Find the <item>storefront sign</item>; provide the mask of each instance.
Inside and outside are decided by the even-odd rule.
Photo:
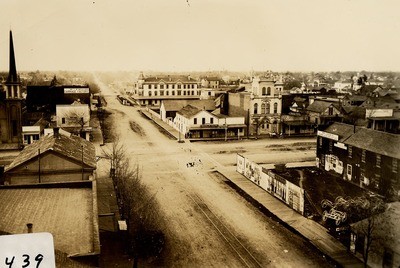
[[[339,140],[339,136],[335,134],[330,133],[318,130],[317,135],[323,137],[333,140],[337,141]]]
[[[64,93],[67,94],[88,94],[89,92],[89,88],[87,87],[83,88],[64,88]]]

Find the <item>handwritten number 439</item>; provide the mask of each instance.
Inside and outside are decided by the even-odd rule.
[[[23,254],[22,257],[24,258],[22,268],[29,267],[30,267],[31,262],[30,260],[30,256],[26,254]],[[36,268],[39,268],[40,264],[41,263],[43,259],[43,255],[42,254],[38,254],[35,258],[34,260],[36,261]],[[8,257],[5,260],[5,264],[8,265],[8,268],[13,268],[13,264],[15,259],[15,256],[13,256],[10,261]]]

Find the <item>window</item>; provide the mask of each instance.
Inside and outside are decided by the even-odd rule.
[[[275,115],[278,111],[278,104],[276,103],[274,103],[274,113]]]
[[[18,131],[17,120],[12,120],[12,132],[13,136],[18,136]]]
[[[181,94],[181,90],[177,90],[177,95],[180,96]]]
[[[258,112],[258,105],[256,102],[254,105],[254,114],[257,114]]]
[[[154,96],[157,96],[158,95],[158,91],[154,91]]]
[[[266,112],[265,107],[266,109],[265,103],[262,103],[261,106],[261,114],[265,114]]]
[[[160,90],[160,96],[163,96],[164,94],[164,90]]]
[[[149,91],[148,94],[150,96],[152,96],[152,91]]]
[[[377,154],[376,157],[376,167],[379,168],[381,167],[381,155]]]
[[[205,118],[202,118],[202,124],[205,124],[206,120]]]
[[[180,88],[181,90],[181,86],[183,85],[179,84],[177,85],[179,90]]]
[[[266,114],[269,114],[270,112],[270,103],[268,103],[270,102],[266,103]]]
[[[62,118],[62,124],[65,124],[66,123],[66,119],[64,118]]]
[[[333,143],[330,139],[329,144],[329,152],[332,152],[333,147]]]
[[[350,177],[351,179],[352,175],[352,165],[348,164],[347,165],[347,173],[348,177]]]
[[[352,150],[352,146],[350,144],[348,147],[348,157],[351,158],[352,158],[352,152],[353,154]]]
[[[183,95],[186,95],[186,90],[184,90],[183,93]]]
[[[194,118],[194,123],[196,126],[197,122],[197,118]]]
[[[365,163],[366,161],[366,150],[362,150],[361,161],[361,162]]]
[[[333,108],[331,105],[328,109],[328,115],[333,115]]]
[[[397,159],[393,158],[392,161],[392,171],[393,173],[397,173],[398,167],[398,163]]]
[[[195,91],[192,90],[192,95],[195,95]]]
[[[266,95],[266,88],[264,86],[262,89],[262,95]]]
[[[267,89],[267,95],[271,95],[271,88],[269,86]]]
[[[166,91],[166,95],[168,96],[169,95],[169,91]]]
[[[175,95],[175,91],[172,91],[172,95]]]
[[[210,124],[213,124],[214,122],[214,118],[210,118]]]
[[[373,177],[372,179],[371,186],[375,188],[375,189],[379,189],[380,185],[380,182],[381,178],[380,174],[374,174],[376,175],[371,177]]]
[[[318,137],[318,145],[320,149],[322,146],[322,141],[323,141],[322,137]]]
[[[160,87],[160,89],[164,89],[164,84],[161,84]]]

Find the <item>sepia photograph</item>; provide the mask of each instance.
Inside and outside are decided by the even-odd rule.
[[[212,0],[1,0],[0,8],[0,268],[33,267],[39,268],[212,267],[400,267],[400,15],[400,2],[396,0]]]

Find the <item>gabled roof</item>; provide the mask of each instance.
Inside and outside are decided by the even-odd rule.
[[[182,115],[187,118],[191,118],[192,117],[201,111],[201,110],[191,105],[188,105],[186,106],[177,112],[177,113]]]
[[[316,100],[306,108],[308,109],[306,110],[314,112],[322,113],[331,106],[336,107],[334,108],[339,109],[336,105],[336,103],[334,103],[326,101],[318,100]]]
[[[369,151],[383,155],[400,159],[400,135],[393,134],[384,132],[365,128],[361,128],[358,130],[345,141],[346,144]]]
[[[352,135],[360,128],[352,125],[336,122],[329,126],[325,129],[323,131],[328,133],[335,134],[339,136],[339,141],[342,142],[349,138]]]
[[[206,99],[208,100],[163,100],[163,103],[166,111],[177,111],[181,110],[184,106],[190,105],[197,108],[201,110],[212,111],[216,108],[214,100],[210,100]]]
[[[83,161],[85,165],[92,168],[96,169],[96,161],[95,148],[93,144],[89,142],[82,138],[73,135],[69,136],[66,136],[62,134],[54,135],[49,134],[42,137],[34,143],[27,145],[19,154],[10,165],[8,165],[5,169],[6,172],[11,170],[37,157],[38,156],[38,152],[40,149],[40,156],[50,151],[54,152],[67,158],[73,161],[81,163],[82,161],[82,148],[83,150]]]

